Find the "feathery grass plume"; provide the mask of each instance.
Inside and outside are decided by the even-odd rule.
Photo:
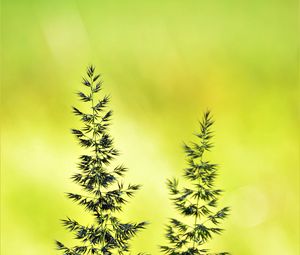
[[[61,221],[66,229],[74,233],[78,245],[69,247],[56,240],[57,249],[61,251],[64,255],[73,255],[92,254],[96,255],[125,254],[130,254],[129,240],[136,235],[139,230],[144,229],[147,223],[143,222],[136,223],[130,222],[122,223],[115,214],[122,210],[122,206],[126,203],[128,198],[132,197],[136,191],[140,189],[140,185],[124,184],[121,180],[127,170],[123,165],[112,166],[111,163],[118,153],[113,144],[113,140],[108,132],[112,111],[106,109],[109,102],[109,96],[104,96],[99,100],[97,96],[102,87],[100,76],[95,74],[95,69],[92,65],[87,68],[87,77],[83,78],[83,84],[88,92],[78,92],[79,99],[89,106],[89,112],[84,112],[73,106],[73,113],[80,118],[83,126],[79,129],[73,129],[71,130],[82,147],[86,148],[86,154],[79,157],[78,172],[72,176],[72,181],[81,186],[82,190],[81,194],[67,193],[68,198],[75,202],[84,208],[93,215],[94,221],[91,225],[83,225],[71,218],[67,218]]]
[[[215,189],[214,185],[214,181],[217,175],[217,166],[204,159],[204,154],[212,148],[211,140],[212,136],[211,126],[214,124],[209,111],[205,112],[202,120],[200,123],[200,131],[197,135],[199,141],[190,145],[184,144],[184,148],[187,158],[188,166],[184,171],[184,178],[190,183],[189,187],[179,188],[178,179],[175,179],[166,181],[174,204],[176,208],[182,216],[189,218],[189,224],[182,221],[172,218],[166,228],[166,237],[168,240],[168,245],[160,246],[161,252],[170,255],[214,255],[221,255],[230,254],[227,252],[212,253],[203,246],[212,238],[214,234],[220,234],[223,229],[219,227],[219,223],[229,214],[229,206],[218,210],[217,207],[218,198],[223,191],[219,189]]]

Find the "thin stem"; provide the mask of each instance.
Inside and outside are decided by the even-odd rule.
[[[97,146],[98,148],[96,137],[96,133],[95,128],[96,130],[95,120],[96,116],[95,118],[94,100],[93,83],[93,79],[91,76],[91,87],[90,85],[91,91],[91,97],[93,117],[93,137],[92,139],[94,140],[95,148],[95,155],[97,159],[98,157],[98,153]]]
[[[96,121],[96,113],[94,107],[94,100],[93,81],[93,75],[91,78],[91,97],[93,116],[93,138],[95,146],[95,156],[97,160],[96,163],[98,166],[98,146],[97,141],[96,124],[95,119]],[[110,224],[108,223],[110,216],[111,218],[111,212],[108,217],[106,219],[102,224],[103,229],[107,229],[107,228]],[[102,247],[105,245],[105,233],[101,241]],[[100,197],[102,197],[102,193],[100,189],[100,185],[99,183],[98,190],[100,193]],[[103,217],[103,213],[97,210],[98,213]],[[100,124],[102,121],[101,119]],[[96,196],[95,197],[96,199]]]
[[[196,208],[196,212],[194,224],[194,229],[196,228],[198,216],[198,212],[199,200],[200,196],[197,196]],[[201,178],[198,178],[198,183],[199,185],[198,187],[198,191],[199,193],[200,189],[199,187],[201,183],[200,182]],[[195,248],[195,236],[193,239],[193,248]],[[200,162],[202,162],[203,152],[202,153],[200,158]]]

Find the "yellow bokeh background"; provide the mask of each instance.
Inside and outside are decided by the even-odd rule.
[[[75,92],[82,88],[81,79],[88,64],[95,64],[104,82],[104,92],[112,95],[113,122],[111,131],[122,154],[119,159],[130,169],[125,181],[142,184],[143,188],[124,209],[124,217],[133,220],[148,220],[151,224],[132,241],[133,252],[144,251],[154,255],[159,253],[158,245],[164,244],[164,224],[176,213],[168,198],[165,179],[180,175],[186,165],[181,142],[192,140],[203,111],[210,109],[215,117],[215,147],[209,157],[221,166],[217,185],[225,190],[222,204],[232,207],[231,215],[224,223],[226,231],[207,245],[214,251],[227,251],[240,255],[292,255],[299,254],[299,115],[297,104],[299,93],[297,86],[297,0],[207,1],[203,0],[130,1],[4,0],[2,4],[2,90],[1,201],[1,255],[25,255],[56,254],[54,243],[55,238],[68,244],[73,236],[61,227],[59,219],[68,216],[85,220],[85,213],[65,197],[64,193],[76,189],[69,178],[76,170],[77,158],[81,150],[68,130],[80,124],[71,112],[71,105],[78,105]]]

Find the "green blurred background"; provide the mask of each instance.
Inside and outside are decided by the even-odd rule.
[[[71,105],[78,105],[75,92],[81,88],[81,78],[88,64],[95,64],[104,81],[105,92],[111,94],[114,113],[112,131],[116,145],[122,152],[120,159],[130,170],[126,178],[130,182],[143,184],[143,188],[125,208],[125,218],[136,220],[148,220],[152,224],[132,242],[134,252],[141,251],[159,254],[158,244],[164,244],[164,225],[175,212],[170,203],[164,179],[180,175],[185,165],[182,142],[191,140],[204,110],[211,109],[215,119],[215,146],[210,158],[221,166],[217,185],[226,190],[222,203],[232,207],[231,215],[224,224],[226,231],[212,241],[208,247],[216,251],[227,251],[241,255],[255,254],[290,255],[299,254],[299,154],[297,125],[299,118],[297,104],[299,97],[297,85],[297,0],[213,1],[130,1],[6,0],[2,3],[2,130],[1,217],[1,255],[25,255],[58,254],[54,249],[54,238],[68,243],[72,236],[61,227],[59,220],[67,216],[84,219],[85,215],[81,209],[65,198],[64,193],[75,188],[68,178],[75,172],[77,159],[81,149],[69,132],[70,128],[78,127],[79,123],[71,113]]]

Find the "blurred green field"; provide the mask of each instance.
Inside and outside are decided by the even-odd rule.
[[[133,241],[133,250],[159,254],[158,244],[164,244],[164,225],[175,212],[168,198],[165,179],[180,175],[185,165],[182,142],[191,140],[203,111],[210,108],[215,118],[215,147],[210,157],[221,166],[217,185],[226,190],[223,203],[232,207],[232,213],[223,226],[228,230],[211,242],[209,248],[218,251],[229,251],[237,255],[299,255],[299,152],[299,91],[297,87],[298,70],[297,17],[297,0],[232,1],[71,1],[3,0],[2,5],[2,74],[1,209],[1,255],[27,255],[56,254],[54,240],[71,241],[71,235],[61,227],[59,220],[67,216],[84,219],[85,215],[81,209],[65,198],[64,193],[75,188],[69,178],[76,168],[76,160],[81,150],[68,130],[80,124],[71,113],[71,105],[78,104],[74,93],[81,88],[81,78],[88,64],[95,64],[104,81],[104,92],[111,94],[114,113],[112,131],[116,145],[122,152],[120,159],[130,170],[126,178],[130,182],[143,184],[143,188],[125,209],[125,218],[137,220],[147,220],[152,224]]]

